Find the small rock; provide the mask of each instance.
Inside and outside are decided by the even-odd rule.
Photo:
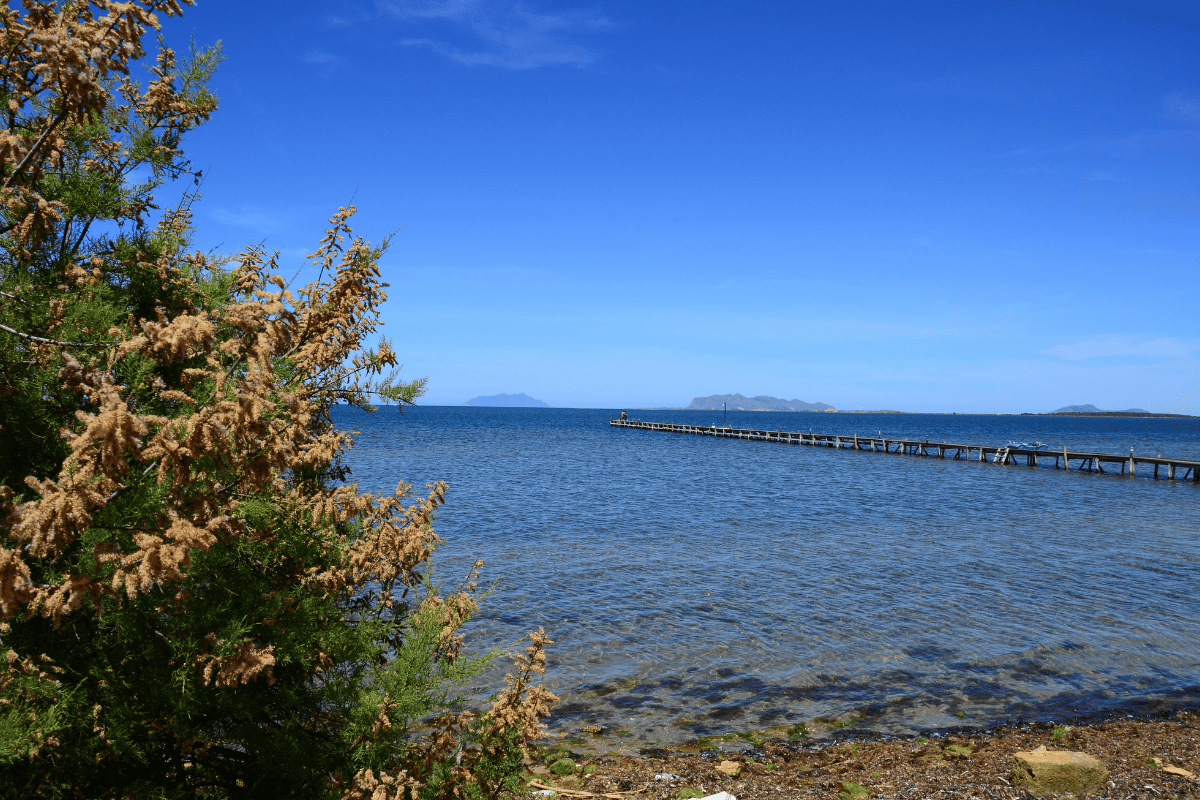
[[[700,800],[736,800],[736,797],[729,793],[724,791],[709,795]]]
[[[557,793],[552,790],[538,790],[531,793],[535,796],[549,797]]]
[[[597,735],[602,734],[605,730],[604,726],[596,725],[588,725],[580,728],[581,732]]]
[[[577,771],[577,765],[572,759],[566,758],[561,758],[550,765],[549,770],[554,774],[561,776],[573,774]]]
[[[678,780],[678,776],[673,774],[664,772],[655,775],[655,779],[659,781],[669,781]]]
[[[1170,774],[1177,775],[1189,779],[1195,780],[1196,776],[1195,774],[1185,769],[1169,765],[1163,767],[1163,772]]]
[[[1098,759],[1080,752],[1046,750],[1043,746],[1034,751],[1020,751],[1014,754],[1012,776],[1014,783],[1024,786],[1035,794],[1042,794],[1068,792],[1078,795],[1084,795],[1103,790],[1108,776],[1108,771]]]
[[[717,768],[718,771],[723,773],[732,778],[736,778],[740,777],[742,770],[742,766],[739,762],[724,760]]]

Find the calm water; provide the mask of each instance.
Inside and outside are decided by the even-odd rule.
[[[362,432],[349,459],[362,489],[388,492],[402,479],[418,485],[445,479],[451,487],[436,527],[444,542],[435,562],[445,583],[455,583],[477,556],[496,587],[470,637],[477,644],[509,643],[541,625],[554,637],[547,682],[563,699],[553,723],[566,732],[595,721],[645,740],[681,741],[702,733],[736,731],[853,713],[862,717],[859,727],[886,734],[1200,704],[1200,487],[1195,484],[611,429],[608,410],[424,407],[373,414],[338,409],[338,424]],[[999,444],[1037,439],[1059,448],[1200,458],[1200,420],[730,412],[732,426]],[[639,418],[720,425],[721,412],[638,412]]]

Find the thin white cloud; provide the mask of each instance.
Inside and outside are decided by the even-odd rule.
[[[342,58],[336,55],[322,51],[309,51],[304,55],[302,60],[306,63],[324,65],[333,64],[341,62]]]
[[[1151,340],[1137,340],[1130,337],[1115,335],[1099,335],[1080,340],[1072,343],[1060,344],[1043,351],[1041,353],[1071,361],[1081,361],[1091,359],[1115,357],[1149,359],[1181,359],[1189,357],[1196,349],[1196,344],[1168,337],[1159,338]]]
[[[1165,98],[1163,104],[1164,112],[1170,117],[1180,119],[1194,123],[1200,123],[1200,100],[1190,95],[1176,92],[1169,95]]]
[[[519,0],[379,0],[380,9],[401,21],[428,24],[441,23],[453,26],[456,37],[468,40],[461,43],[433,37],[410,38],[400,41],[403,46],[426,46],[442,55],[469,66],[483,65],[514,69],[528,69],[552,65],[586,66],[596,59],[594,52],[576,39],[579,35],[604,31],[613,27],[608,19],[594,11],[570,10],[553,13],[538,12]]]
[[[250,228],[262,232],[280,229],[284,225],[285,219],[281,214],[250,206],[242,206],[236,209],[221,207],[217,207],[210,212],[213,218],[224,224]]]
[[[1124,134],[1092,137],[1065,142],[1030,145],[999,153],[995,156],[1002,159],[1022,159],[1052,156],[1097,154],[1115,156],[1124,156],[1141,153],[1181,141],[1197,141],[1196,130],[1184,128],[1156,128],[1139,130]]]

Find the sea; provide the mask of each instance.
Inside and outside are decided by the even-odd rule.
[[[436,581],[453,590],[477,558],[485,561],[481,583],[489,592],[465,633],[474,648],[513,648],[529,632],[543,627],[551,637],[545,683],[560,699],[549,725],[559,736],[597,725],[630,742],[674,744],[737,732],[851,728],[862,736],[886,736],[1159,713],[1200,705],[1200,484],[1154,478],[1142,467],[1137,477],[649,432],[609,427],[620,409],[422,407],[334,410],[334,423],[357,434],[347,461],[361,490],[391,493],[399,481],[450,485],[434,527],[442,541],[434,558]],[[730,411],[726,421],[734,427],[996,445],[1034,440],[1062,449],[1200,459],[1200,419]],[[725,422],[722,411],[630,410],[630,417],[708,426]]]

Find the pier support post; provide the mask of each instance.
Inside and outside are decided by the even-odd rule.
[[[1171,463],[1168,467],[1168,480],[1175,480],[1175,465]]]
[[[1067,449],[1064,444],[1063,451],[1063,466],[1064,470],[1069,470],[1069,462],[1067,454]]]

